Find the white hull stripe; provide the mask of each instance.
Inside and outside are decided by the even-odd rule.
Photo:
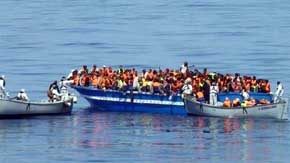
[[[136,99],[135,99],[134,99],[133,103],[140,104],[148,104],[165,105],[171,105],[180,106],[184,106],[184,103],[182,102],[165,101],[155,100]],[[122,102],[131,103],[131,99],[127,98],[117,98],[111,97],[95,96],[91,96],[83,95],[83,97],[93,100],[105,101],[118,102]]]

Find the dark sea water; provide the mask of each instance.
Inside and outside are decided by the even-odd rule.
[[[253,75],[270,80],[274,89],[277,80],[281,80],[285,87],[285,94],[289,97],[290,79],[290,1],[286,0],[273,1],[267,0],[252,1],[200,0],[156,0],[152,1],[114,0],[0,0],[0,73],[7,77],[7,87],[12,97],[20,88],[26,88],[30,99],[46,99],[46,91],[50,82],[66,74],[73,68],[86,64],[90,66],[94,64],[117,66],[121,64],[126,67],[147,68],[178,68],[185,60],[199,68],[207,67],[211,71],[226,72]],[[71,116],[42,116],[22,119],[0,120],[0,163],[21,162],[125,162],[216,162],[290,162],[290,122],[279,122],[274,120],[232,119],[124,113],[112,113],[98,112],[88,108],[89,104],[80,97]]]

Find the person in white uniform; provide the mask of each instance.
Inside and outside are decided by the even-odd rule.
[[[29,101],[29,99],[25,91],[25,89],[21,89],[19,93],[17,94],[16,99],[18,100],[25,101]]]
[[[210,104],[215,106],[216,104],[217,106],[217,94],[219,91],[218,87],[214,81],[210,87]]]
[[[250,97],[248,93],[245,89],[242,89],[242,93],[241,94],[243,98],[243,100],[248,100]]]
[[[280,81],[278,81],[277,84],[276,92],[275,93],[274,102],[279,102],[279,101],[283,95],[284,93],[284,88]]]

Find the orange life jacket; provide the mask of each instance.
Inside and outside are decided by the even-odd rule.
[[[270,93],[271,92],[270,83],[267,83],[265,87],[265,91],[266,93]]]
[[[241,85],[235,84],[234,89],[235,92],[239,92],[241,89]]]
[[[248,101],[247,99],[246,104],[247,107],[253,106],[253,105],[252,101]]]
[[[231,107],[231,101],[229,100],[225,100],[223,104],[224,107],[229,108]]]
[[[88,76],[84,75],[81,80],[81,84],[84,85],[85,85],[87,78],[87,77]]]
[[[153,84],[153,87],[159,87],[161,84],[158,82],[153,82],[152,86]]]
[[[239,100],[233,100],[233,107],[241,106],[239,105],[241,104]]]
[[[196,94],[196,98],[199,99],[204,98],[204,95],[202,91],[198,91]]]
[[[92,85],[92,86],[97,87],[98,83],[98,78],[97,77],[93,77],[91,81]]]
[[[73,79],[73,85],[79,85],[80,78],[79,75],[75,75]]]

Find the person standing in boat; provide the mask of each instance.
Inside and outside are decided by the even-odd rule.
[[[279,101],[283,95],[284,93],[284,88],[280,81],[278,81],[277,84],[276,92],[275,93],[274,102],[279,102]]]
[[[25,89],[21,89],[19,93],[17,94],[16,99],[19,100],[24,101],[28,101],[29,99],[25,91]]]
[[[210,104],[215,106],[216,104],[217,106],[217,93],[219,92],[218,87],[214,81],[210,87]]]
[[[243,88],[241,94],[243,98],[244,101],[248,100],[250,97],[248,92]]]
[[[57,84],[57,81],[54,81],[54,82],[50,84],[47,94],[47,95],[49,99],[49,101],[53,101],[52,102],[55,100],[60,99],[57,97],[60,97],[60,90]]]
[[[0,78],[0,97],[5,97],[6,95],[5,86],[6,84],[5,77],[3,74]]]
[[[55,85],[51,88],[52,100],[51,98],[52,102],[57,101],[59,101],[61,98],[61,94],[60,94],[58,89],[56,85]]]
[[[60,90],[57,84],[57,81],[55,80],[56,81],[52,81],[54,82],[50,84],[49,89],[50,90],[55,87],[57,90],[59,94]]]
[[[207,80],[209,79],[205,80],[203,87],[204,97],[206,103],[209,103],[210,97],[210,87],[211,85],[209,80]]]
[[[188,62],[184,62],[183,66],[182,64],[180,70],[180,71],[183,75],[184,78],[186,78],[189,71],[188,64]]]

